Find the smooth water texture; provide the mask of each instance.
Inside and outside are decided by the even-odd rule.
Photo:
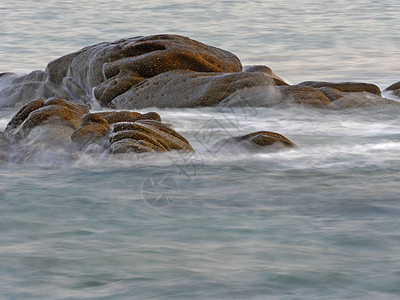
[[[398,107],[385,107],[331,111],[302,107],[272,108],[241,108],[147,109],[156,111],[192,144],[198,153],[192,157],[172,153],[158,156],[82,157],[75,162],[64,162],[59,153],[50,153],[22,164],[0,165],[0,298],[13,299],[400,299],[400,124]],[[374,82],[382,88],[400,80],[399,55],[400,6],[397,1],[240,1],[94,1],[24,1],[0,2],[0,72],[25,72],[44,68],[51,60],[97,42],[116,40],[123,37],[161,33],[181,34],[235,53],[245,65],[264,64],[292,83],[308,80],[346,80]],[[275,153],[227,153],[210,147],[215,141],[258,130],[279,132],[297,144],[299,149]],[[4,128],[16,110],[2,110],[0,114],[0,131]]]

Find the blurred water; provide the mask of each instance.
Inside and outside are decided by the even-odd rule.
[[[84,156],[72,164],[55,159],[50,164],[43,161],[32,161],[23,165],[9,164],[0,167],[0,298],[11,299],[375,299],[400,299],[400,208],[398,183],[400,179],[400,133],[399,108],[386,106],[376,108],[329,111],[299,107],[283,108],[246,108],[156,109],[163,119],[189,140],[198,153],[187,158],[174,154],[136,158],[130,156],[111,159]],[[399,79],[399,6],[396,1],[288,1],[281,3],[269,1],[196,1],[142,2],[104,1],[26,1],[0,2],[0,71],[28,72],[34,69],[43,69],[50,60],[97,42],[115,40],[123,37],[167,32],[180,34],[235,52],[244,64],[266,64],[292,83],[307,80],[361,80],[377,83],[383,88]],[[258,130],[276,131],[284,135],[301,147],[296,150],[248,155],[212,152],[210,146],[214,142],[231,136]],[[152,207],[143,198],[143,185],[149,177],[156,174],[168,175],[174,184],[169,184],[170,204],[164,207]],[[4,128],[15,111],[3,109],[0,113],[0,131]]]

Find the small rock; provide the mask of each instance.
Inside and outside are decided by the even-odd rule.
[[[378,95],[380,96],[381,94],[379,87],[373,84],[364,83],[352,82],[342,82],[338,83],[330,82],[308,81],[307,81],[299,84],[299,85],[304,86],[309,86],[314,88],[318,88],[327,87],[333,88],[342,92],[367,92]]]
[[[264,131],[260,131],[252,133],[226,139],[217,143],[212,147],[214,151],[223,152],[231,152],[235,153],[244,151],[261,152],[274,152],[286,149],[290,149],[297,148],[297,145],[282,135],[274,132]]]
[[[398,83],[395,83],[385,89],[385,90],[390,91],[392,91],[394,95],[395,95],[399,97],[400,97],[400,82],[396,82]]]
[[[314,88],[308,86],[294,85],[291,86],[279,86],[279,88],[284,100],[284,102],[289,103],[301,104],[305,105],[319,108],[323,108],[332,102],[324,94],[324,93],[315,88]]]
[[[375,94],[370,93],[366,92],[359,92],[355,93],[347,93],[341,98],[330,103],[328,108],[339,109],[358,108],[376,106],[385,105],[389,104],[390,105],[400,105],[400,102],[381,97]]]

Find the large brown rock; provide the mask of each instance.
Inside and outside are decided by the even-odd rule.
[[[209,106],[216,105],[236,91],[257,86],[275,86],[274,80],[266,74],[261,72],[249,72],[227,73],[223,74],[219,73],[206,73],[178,70],[163,73],[143,81],[126,92],[112,100],[112,105],[118,109],[135,109],[149,107],[188,107]]]
[[[242,68],[240,61],[234,54],[193,40],[186,37],[175,35],[156,35],[150,36],[129,38],[113,42],[102,43],[84,48],[74,53],[67,55],[49,63],[47,67],[50,81],[57,83],[61,83],[65,77],[72,77],[87,91],[94,89],[95,96],[101,103],[106,104],[119,95],[125,92],[131,87],[145,79],[150,78],[162,73],[177,69],[201,72],[240,72]]]
[[[299,85],[303,86],[307,86],[311,87],[316,88],[328,87],[333,88],[342,92],[367,92],[378,95],[380,96],[381,94],[379,87],[373,84],[354,82],[342,82],[338,83],[332,82],[307,81],[306,81],[299,84]]]

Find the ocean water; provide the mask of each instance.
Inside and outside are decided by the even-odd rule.
[[[73,162],[63,160],[60,153],[46,153],[22,164],[11,163],[0,166],[0,298],[11,299],[400,299],[400,110],[396,105],[371,108],[331,111],[302,107],[244,108],[148,109],[141,112],[155,110],[191,143],[197,154],[189,156],[171,153],[159,156],[83,157]],[[399,5],[397,1],[275,1],[150,1],[64,1],[18,1],[0,1],[0,72],[26,73],[36,69],[44,69],[49,61],[91,44],[132,36],[162,33],[176,33],[231,51],[239,57],[244,65],[265,64],[292,84],[306,80],[357,81],[377,83],[382,89],[400,80]],[[277,131],[297,144],[299,149],[274,153],[229,153],[209,146],[221,139],[258,130]],[[0,110],[0,131],[4,128],[17,109]]]

